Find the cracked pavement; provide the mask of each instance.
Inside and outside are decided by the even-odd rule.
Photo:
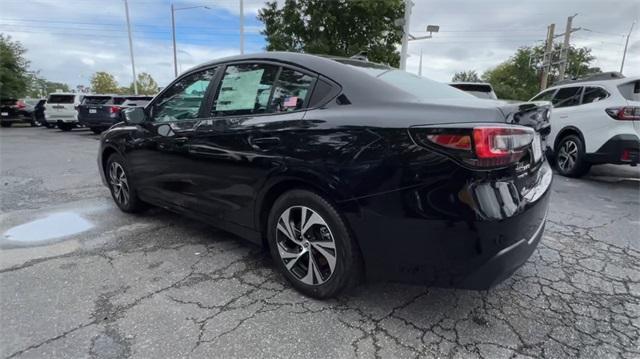
[[[492,290],[479,292],[384,283],[364,284],[340,298],[324,301],[309,299],[292,290],[276,271],[267,253],[230,234],[156,208],[138,216],[121,214],[100,182],[95,162],[98,138],[84,129],[67,133],[39,128],[13,128],[0,130],[0,231],[4,234],[0,241],[0,356],[8,358],[81,358],[230,357],[405,358],[575,358],[640,358],[640,182],[616,178],[617,166],[593,171],[594,175],[584,179],[555,178],[547,228],[540,245],[528,262],[510,278]],[[34,221],[44,226],[38,229],[49,231],[42,220],[55,213],[74,214],[90,223],[89,229],[61,238],[36,243],[5,238],[11,228]],[[624,176],[637,176],[637,169],[623,168]]]

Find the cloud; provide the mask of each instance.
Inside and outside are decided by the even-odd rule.
[[[612,0],[605,2],[574,0],[543,0],[515,2],[511,0],[414,0],[411,22],[412,34],[424,36],[427,24],[440,24],[440,30],[432,39],[410,42],[407,71],[418,72],[419,52],[423,50],[423,75],[442,81],[449,81],[455,72],[473,69],[481,73],[507,59],[520,47],[542,44],[548,23],[556,23],[557,34],[563,32],[566,17],[578,12],[573,26],[593,31],[579,30],[572,35],[572,45],[591,47],[597,59],[596,65],[607,71],[619,69],[625,37],[632,20],[640,18],[640,3],[636,0]],[[58,1],[54,0],[2,0],[2,16],[0,20],[0,32],[9,34],[24,44],[33,70],[41,70],[41,75],[53,81],[65,82],[72,86],[80,84],[87,85],[92,74],[97,71],[109,71],[123,85],[128,85],[132,79],[123,1],[83,0]],[[207,5],[210,9],[196,8],[176,11],[177,45],[179,68],[183,71],[200,63],[239,53],[239,0],[182,0],[175,3],[180,7]],[[129,0],[137,72],[149,72],[162,87],[173,79],[173,60],[171,34],[170,0]],[[264,0],[245,0],[245,52],[260,52],[265,46],[264,38],[259,33],[264,27],[256,18],[257,12],[263,6]],[[640,76],[640,23],[631,37],[624,74]]]

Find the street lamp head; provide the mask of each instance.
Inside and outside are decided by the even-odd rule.
[[[439,32],[439,25],[427,25],[426,30],[426,31],[431,33],[436,32],[436,33]]]

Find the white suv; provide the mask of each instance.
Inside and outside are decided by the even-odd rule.
[[[551,148],[560,174],[572,177],[578,177],[588,172],[592,164],[610,163],[635,165],[639,162],[640,144],[640,77],[626,78],[618,73],[607,73],[580,80],[569,80],[548,89],[535,96],[531,101],[551,101],[554,108],[551,114],[551,131],[547,142]]]
[[[45,108],[45,121],[50,125],[57,125],[57,127],[63,131],[69,131],[78,125],[77,107],[81,102],[84,96],[85,95],[74,93],[53,93],[48,96]]]

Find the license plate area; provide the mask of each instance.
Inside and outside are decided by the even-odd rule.
[[[5,117],[9,116],[8,112],[1,112],[0,115]]]
[[[95,109],[89,109],[89,113],[92,114],[96,114],[97,112],[97,110]]]

